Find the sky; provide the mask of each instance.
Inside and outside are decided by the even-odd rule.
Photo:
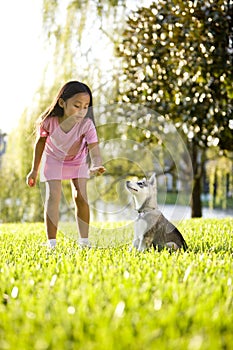
[[[23,111],[30,103],[40,83],[44,65],[45,65],[45,54],[43,46],[41,24],[41,0],[12,0],[8,1],[1,1],[0,22],[0,43],[1,47],[0,62],[0,94],[1,98],[0,119],[0,131],[8,133],[17,127],[19,119]]]
[[[0,119],[0,132],[8,133],[12,130],[17,128],[19,120],[25,108],[30,107],[34,95],[41,82],[44,67],[46,66],[47,61],[51,59],[46,51],[43,41],[42,24],[42,0],[13,0],[5,1],[1,0],[0,23],[0,43],[1,47],[0,62],[0,94],[1,98]],[[127,0],[127,7],[131,10],[136,9],[139,0]],[[147,5],[153,0],[142,0],[140,4]],[[105,59],[102,56],[101,60]]]

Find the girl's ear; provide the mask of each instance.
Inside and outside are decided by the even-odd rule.
[[[58,103],[58,104],[62,109],[64,106],[64,100],[61,98],[59,98]]]

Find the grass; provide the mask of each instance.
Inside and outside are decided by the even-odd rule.
[[[189,252],[175,253],[171,255],[166,251],[158,253],[151,250],[145,253],[129,252],[129,245],[120,240],[106,248],[81,250],[69,236],[60,233],[58,237],[58,245],[55,251],[49,251],[39,244],[45,240],[43,224],[1,224],[0,229],[0,349],[37,350],[54,349],[58,350],[81,349],[89,350],[94,349],[102,350],[187,349],[193,350],[204,349],[232,349],[233,339],[232,325],[233,321],[233,246],[232,242],[233,219],[189,219],[178,224],[189,246]],[[120,223],[112,223],[105,226],[109,237],[117,237],[117,232],[128,239],[132,234],[133,226],[123,224],[118,231]],[[104,228],[96,226],[94,238],[101,235]]]

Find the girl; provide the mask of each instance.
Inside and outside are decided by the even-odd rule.
[[[39,133],[35,143],[33,155],[32,168],[30,172],[27,176],[27,184],[31,187],[35,186],[40,163],[41,163],[40,180],[45,183],[46,194],[45,199],[44,218],[48,240],[48,244],[52,249],[56,244],[56,239],[59,216],[59,204],[61,196],[61,180],[66,179],[71,179],[72,196],[74,201],[76,218],[80,235],[79,242],[80,246],[88,246],[89,215],[89,208],[86,187],[89,175],[100,175],[105,172],[105,168],[103,167],[98,144],[98,140],[95,126],[92,105],[92,94],[88,86],[83,83],[76,81],[70,81],[61,88],[53,102],[40,117],[40,124]],[[87,156],[90,155],[91,165],[88,173],[88,167]]]

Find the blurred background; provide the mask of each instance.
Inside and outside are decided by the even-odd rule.
[[[190,217],[202,217],[205,208],[222,210],[227,214],[232,213],[233,207],[233,54],[233,0],[196,0],[192,1],[168,0],[147,1],[137,0],[24,0],[14,1],[2,3],[0,17],[1,54],[0,61],[1,90],[0,129],[0,222],[33,221],[43,221],[43,202],[41,196],[43,189],[38,181],[36,189],[29,189],[24,182],[31,166],[33,145],[35,140],[35,124],[38,117],[51,102],[59,88],[68,80],[79,80],[89,85],[93,92],[96,123],[103,157],[108,171],[99,179],[90,179],[89,197],[93,218],[98,218],[98,202],[102,213],[112,211],[112,205],[126,207],[130,204],[122,184],[127,178],[149,176],[156,170],[159,186],[159,200],[162,205],[178,205],[190,208]],[[61,210],[63,216],[67,218],[72,210],[68,183],[64,182]],[[100,219],[109,219],[102,215]]]

